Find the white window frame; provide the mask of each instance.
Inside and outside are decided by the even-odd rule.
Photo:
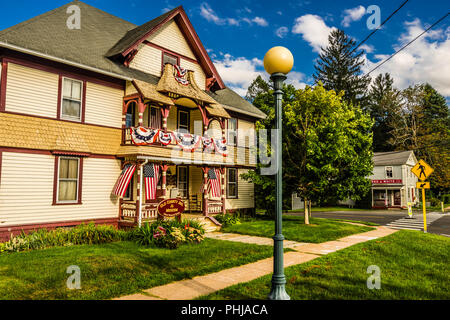
[[[385,173],[386,179],[392,179],[393,177],[393,167],[391,166],[386,166],[385,169]],[[388,175],[388,168],[390,168],[391,176],[390,178]]]
[[[60,115],[61,119],[66,120],[78,122],[82,122],[83,108],[83,99],[84,85],[83,81],[67,77],[62,77],[61,92],[60,111]],[[80,98],[80,117],[78,118],[70,116],[65,115],[63,114],[64,100],[64,84],[66,79],[71,81],[78,82],[81,84]],[[77,101],[78,102],[77,100],[72,99],[73,101]]]
[[[228,145],[233,146],[237,146],[238,142],[238,134],[237,136],[238,128],[238,119],[236,118],[231,118],[227,120],[227,135]],[[235,130],[230,130],[230,120],[234,120],[235,124]],[[235,138],[235,142],[232,142],[230,138],[230,133],[233,133]]]
[[[80,158],[72,157],[67,157],[61,156],[59,157],[58,158],[58,167],[57,178],[56,203],[59,204],[78,204],[80,201],[79,195],[80,181]],[[61,159],[66,160],[77,160],[78,165],[77,174],[77,179],[76,196],[76,200],[72,200],[62,201],[59,200],[59,191],[60,181]],[[74,179],[67,179],[67,181],[71,181]]]

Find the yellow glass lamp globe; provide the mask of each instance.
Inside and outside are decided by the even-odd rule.
[[[267,52],[264,59],[264,66],[266,71],[270,74],[279,73],[288,74],[292,70],[294,63],[294,58],[291,52],[285,47],[278,46],[274,47]]]

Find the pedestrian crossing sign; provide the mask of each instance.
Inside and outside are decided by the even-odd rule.
[[[430,182],[417,182],[416,184],[416,188],[419,189],[430,189]]]
[[[427,179],[432,173],[434,170],[423,160],[419,160],[419,161],[411,170],[411,172],[415,174],[419,179],[419,180],[423,181]]]

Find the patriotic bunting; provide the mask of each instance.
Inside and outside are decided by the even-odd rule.
[[[173,132],[173,136],[177,144],[178,145],[185,151],[190,152],[194,152],[195,149],[200,145],[201,141],[202,141],[200,136],[183,133],[175,132]]]
[[[160,167],[159,165],[151,164],[146,164],[143,169],[144,173],[145,186],[146,198],[148,200],[155,200],[156,198],[157,185],[160,177],[159,178]]]
[[[155,129],[146,128],[142,127],[137,127],[139,128],[130,128],[130,131],[133,142],[136,145],[146,145],[155,143],[159,135],[159,130]]]
[[[228,152],[227,145],[227,141],[225,138],[221,140],[216,139],[212,139],[214,140],[214,144],[216,152],[222,155],[223,156],[227,156]]]
[[[159,135],[159,139],[160,143],[166,146],[170,144],[171,144],[172,140],[172,134],[169,132],[160,131]]]
[[[132,178],[136,168],[136,165],[126,165],[118,179],[118,180],[113,190],[113,194],[117,196],[122,197],[124,196]]]
[[[210,151],[214,150],[214,142],[212,138],[208,137],[202,137],[202,140],[204,148],[206,151]]]
[[[186,78],[187,74],[187,70],[182,68],[177,65],[174,65],[175,74],[174,76],[177,82],[181,84],[186,86],[189,85],[189,81]]]

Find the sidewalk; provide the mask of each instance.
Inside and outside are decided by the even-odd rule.
[[[269,258],[249,264],[224,270],[218,272],[149,289],[137,294],[122,297],[114,300],[189,300],[218,291],[233,285],[250,281],[269,274],[273,273],[273,258]],[[306,243],[302,243],[291,241],[285,241],[285,248],[290,248],[296,251],[284,253],[284,266],[287,267],[304,263],[329,253],[334,252],[359,243],[387,236],[398,231],[381,226],[371,231],[359,234],[348,236],[340,239],[319,244]],[[234,234],[227,234],[216,232],[207,235],[207,237],[221,240],[242,242],[263,245],[273,245],[273,240],[269,238],[256,237]]]

